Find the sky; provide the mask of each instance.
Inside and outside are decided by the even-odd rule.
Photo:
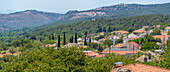
[[[170,0],[0,0],[0,13],[7,13],[19,11],[30,10],[35,10],[48,12],[61,13],[63,14],[70,10],[79,10],[79,11],[92,9],[100,7],[114,5],[122,3],[130,4],[134,3],[139,4],[156,4],[169,3],[170,1]]]

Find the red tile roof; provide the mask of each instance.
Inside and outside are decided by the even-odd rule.
[[[132,32],[134,33],[141,33],[146,32],[146,31],[139,29],[141,30],[136,30]]]
[[[89,46],[82,46],[80,47],[86,48]]]
[[[155,26],[158,27],[158,28],[162,26],[160,25]]]
[[[156,40],[157,38],[164,39],[164,35],[155,35],[151,37],[154,37]],[[165,34],[165,39],[168,39],[168,36],[170,37],[170,35],[166,35]]]
[[[134,47],[138,48],[138,44],[132,41],[133,42],[128,42],[129,44],[134,46]],[[139,46],[139,49],[141,49],[141,46]]]
[[[131,71],[132,72],[170,72],[170,70],[166,69],[153,66],[143,64],[137,63],[136,64],[132,64],[121,67],[117,68],[111,70],[111,72],[115,72],[120,68],[126,69],[130,69]]]
[[[93,51],[90,52],[86,53],[86,55],[91,56],[98,56],[100,54]]]
[[[149,28],[149,26],[143,26],[143,28]]]
[[[115,33],[114,32],[118,34],[118,35],[122,34],[126,34],[130,32],[126,31],[114,31],[111,33]]]
[[[116,45],[113,47],[119,48],[125,45],[120,43]]]
[[[105,41],[107,39],[101,38],[103,39],[99,39],[99,41]]]
[[[167,35],[169,33],[167,32],[161,32],[161,35]]]
[[[43,47],[54,47],[56,45],[48,44]]]
[[[121,55],[125,55],[127,53],[133,53],[133,51],[110,51],[110,53],[112,53]],[[105,50],[101,53],[106,54],[104,53],[109,53],[109,50]],[[134,50],[134,53],[136,53],[140,50]]]
[[[104,33],[102,32],[100,33],[98,34],[100,35],[104,35]]]
[[[164,28],[166,29],[170,29],[170,25],[169,27]]]

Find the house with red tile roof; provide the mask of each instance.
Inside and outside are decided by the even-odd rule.
[[[160,28],[162,26],[160,25],[156,25],[157,28]]]
[[[109,51],[110,50],[105,50],[101,53],[104,54],[109,54],[109,52],[112,53],[119,55],[126,55],[126,53],[133,53],[135,54],[140,51],[138,50],[121,50],[123,51],[119,50],[119,51],[114,50],[113,52],[113,50]]]
[[[145,30],[145,28],[149,28],[149,26],[143,26],[142,29]]]
[[[105,35],[104,32],[100,32],[102,33],[99,33],[99,35]]]
[[[100,54],[93,51],[83,51],[86,53],[84,54],[91,57],[94,58],[97,56],[100,56],[98,55]]]
[[[134,46],[134,50],[138,50],[141,49],[141,45],[140,47],[139,44],[136,43],[132,41],[133,42],[129,42],[125,45],[127,45],[127,48],[133,48]]]
[[[114,31],[110,33],[116,33],[118,35],[128,34],[130,32],[126,31]]]
[[[161,32],[161,35],[168,35],[168,32]]]
[[[170,26],[169,26],[165,28],[166,33],[167,32],[170,31]]]
[[[88,46],[84,46],[86,45],[80,47],[84,48],[88,48]]]
[[[124,44],[120,43],[116,45],[115,44],[114,48],[120,48],[124,46]]]
[[[155,39],[159,38],[163,41],[161,42],[168,43],[166,41],[167,41],[170,36],[170,35],[155,35],[151,37],[154,37]],[[164,40],[165,39],[165,42]]]
[[[126,65],[125,66],[112,69],[111,72],[118,72],[116,71],[120,70],[120,68],[124,69],[128,69],[132,72],[170,72],[170,70],[167,69],[154,66],[148,65],[137,63],[134,64]]]
[[[138,44],[132,41],[133,42],[128,42],[124,44],[122,44],[120,43],[112,47],[111,45],[112,49],[113,48],[126,49],[130,49],[134,48],[134,50],[140,50],[141,48],[142,47]]]
[[[46,44],[48,45],[44,45],[44,47],[55,47],[57,45],[55,44]]]
[[[141,46],[140,47],[137,43],[133,42],[127,42],[129,43],[122,44],[118,44],[116,45],[112,48],[111,49],[107,48],[101,53],[103,54],[114,53],[115,54],[126,55],[132,53],[137,53],[139,50],[140,52]]]
[[[143,33],[145,33],[147,31],[141,29],[133,31],[134,34]]]
[[[98,40],[101,42],[107,40],[103,38]]]

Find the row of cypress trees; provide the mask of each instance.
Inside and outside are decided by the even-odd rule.
[[[66,45],[66,40],[65,31],[64,34],[64,40],[63,38],[64,42],[63,40],[63,45]],[[60,35],[58,35],[58,48],[60,48]],[[75,33],[75,43],[77,43],[77,33]],[[73,43],[73,38],[74,40],[73,35],[70,39],[70,43]]]

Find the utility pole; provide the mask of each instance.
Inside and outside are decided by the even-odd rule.
[[[168,48],[169,38],[169,34],[168,36],[167,44],[167,48]]]
[[[133,64],[134,62],[134,44],[133,46]]]
[[[164,41],[163,39],[164,47],[165,49],[165,34],[164,36]]]
[[[109,48],[109,55],[110,53],[110,46]]]

